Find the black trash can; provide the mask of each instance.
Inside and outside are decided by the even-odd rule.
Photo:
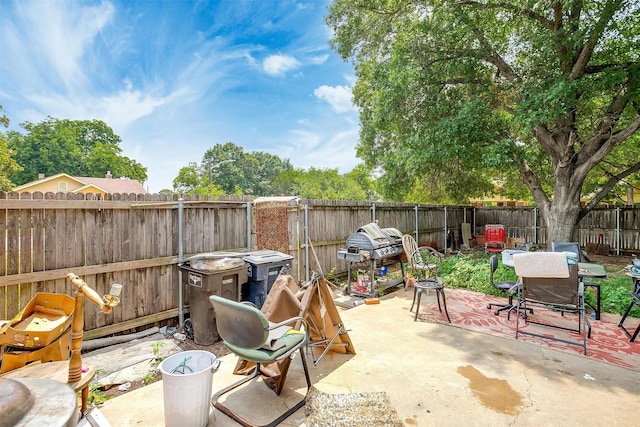
[[[235,301],[240,301],[242,286],[247,282],[248,274],[248,267],[242,259],[238,258],[230,260],[228,258],[216,259],[199,258],[195,256],[177,266],[182,272],[182,283],[190,287],[190,311],[195,343],[201,345],[211,345],[219,339],[213,307],[209,301],[209,296],[216,295]]]
[[[241,297],[243,301],[249,301],[259,308],[261,308],[265,300],[267,295],[278,276],[291,269],[293,256],[273,250],[254,251],[249,255],[243,257],[244,261],[249,264],[250,276],[247,283],[242,286]]]

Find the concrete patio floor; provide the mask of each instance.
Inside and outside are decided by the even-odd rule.
[[[604,426],[638,426],[638,409],[640,405],[640,372],[619,367],[585,357],[545,348],[529,343],[472,332],[447,325],[413,321],[413,314],[409,313],[412,291],[399,290],[382,298],[379,305],[363,305],[339,312],[356,350],[356,355],[329,352],[316,366],[309,362],[312,384],[324,393],[386,392],[404,425],[411,426],[483,426],[487,425]],[[268,422],[284,410],[284,405],[292,405],[300,399],[305,390],[300,358],[293,361],[282,395],[278,396],[259,380],[230,394],[227,403],[258,424]],[[137,426],[159,426],[164,424],[163,385],[161,381],[106,401],[99,409],[114,427]],[[221,358],[221,367],[213,376],[213,392],[238,380],[238,376],[232,374],[237,358],[231,354]],[[235,426],[239,425],[215,409],[209,417],[209,426]],[[288,426],[303,426],[306,420],[303,407],[281,425]],[[422,298],[436,298],[434,294]]]

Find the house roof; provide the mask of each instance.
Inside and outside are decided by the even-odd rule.
[[[81,181],[86,184],[90,184],[105,190],[109,193],[125,193],[146,194],[147,192],[143,186],[141,185],[139,181],[127,178],[106,178],[84,177],[73,177],[76,179]]]
[[[64,172],[54,175],[33,181],[22,185],[15,188],[14,191],[18,191],[27,190],[31,187],[37,184],[57,179],[63,177],[77,183],[78,187],[69,190],[69,192],[75,193],[83,191],[89,188],[95,188],[103,192],[112,194],[116,193],[125,194],[133,193],[138,194],[146,194],[147,192],[139,181],[127,178],[103,178],[70,176]]]

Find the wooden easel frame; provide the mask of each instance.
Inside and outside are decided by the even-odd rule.
[[[309,345],[314,366],[318,365],[329,350],[356,355],[355,350],[338,312],[328,285],[322,275],[314,273],[308,283],[303,286],[301,290],[306,289],[301,300],[302,309],[299,315],[307,319],[310,326],[310,340]],[[324,348],[317,358],[314,349]]]
[[[315,367],[329,350],[345,353],[356,354],[353,346],[334,303],[329,287],[322,275],[314,273],[311,280],[296,291],[290,289],[285,292],[283,299],[271,299],[268,295],[262,308],[269,321],[276,322],[282,320],[279,316],[291,317],[295,315],[305,318],[310,326],[310,341],[306,348],[310,351]],[[290,357],[260,368],[264,381],[278,396],[282,392],[291,361]],[[233,374],[247,375],[254,371],[255,364],[239,358]],[[276,315],[267,313],[266,306],[273,301],[277,301],[277,306],[282,310]],[[278,281],[288,276],[280,276],[273,285],[271,292],[278,289]],[[319,357],[315,356],[314,352],[315,348],[324,348]],[[295,329],[301,326],[296,324]]]

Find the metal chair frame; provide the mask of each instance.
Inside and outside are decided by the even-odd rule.
[[[620,327],[630,340],[630,342],[634,342],[640,332],[640,322],[633,333],[626,329],[624,323],[634,306],[640,307],[640,276],[632,276],[634,283],[634,291],[628,293],[631,298],[631,300],[625,312],[618,325]]]
[[[522,289],[517,300],[516,311],[518,315],[516,321],[516,339],[521,334],[562,342],[567,344],[581,346],[586,356],[587,346],[586,340],[591,337],[591,326],[586,315],[582,282],[578,281],[577,270],[577,264],[568,265],[569,273],[569,278],[535,277],[521,277],[522,283]],[[578,324],[577,329],[569,328],[540,321],[531,320],[527,315],[527,310],[536,307],[567,313],[573,313],[578,315]],[[525,323],[530,323],[563,330],[576,332],[582,336],[582,342],[578,342],[520,329],[520,320],[521,316]]]
[[[270,323],[262,312],[250,303],[237,302],[213,295],[209,299],[214,308],[218,332],[226,347],[235,354],[244,359],[257,364],[253,372],[239,381],[224,388],[213,395],[211,401],[211,405],[238,423],[246,427],[256,426],[226,406],[219,402],[220,397],[260,376],[261,372],[261,365],[275,362],[293,356],[296,351],[300,353],[306,381],[307,389],[303,398],[285,412],[269,423],[263,426],[276,426],[305,405],[307,395],[311,387],[311,382],[305,352],[309,339],[309,327],[307,321],[301,316],[294,317],[278,323]],[[289,325],[304,325],[304,338],[296,343],[291,345],[287,344],[285,348],[271,351],[263,347],[269,338],[270,331]]]
[[[414,237],[408,234],[404,234],[402,239],[403,247],[407,256],[409,268],[415,272],[418,277],[414,286],[414,292],[412,304],[409,312],[413,312],[413,308],[417,305],[414,318],[415,322],[418,316],[421,298],[423,292],[436,291],[437,300],[439,311],[442,312],[442,305],[449,323],[451,322],[446,305],[446,299],[444,291],[444,286],[438,280],[437,274],[440,268],[440,263],[444,255],[435,249],[428,246],[418,247]]]
[[[513,298],[514,294],[519,287],[518,281],[510,281],[494,282],[494,273],[498,266],[498,262],[497,255],[493,254],[490,258],[490,278],[489,276],[490,284],[496,289],[508,293],[508,304],[496,303],[491,303],[487,304],[487,309],[491,309],[494,307],[500,307],[494,311],[494,315],[499,315],[500,312],[507,311],[507,318],[510,319],[510,312],[516,310],[516,306],[513,302]]]
[[[583,262],[583,258],[586,258],[582,251],[578,242],[551,242],[551,252],[568,252],[575,253],[577,257],[577,262]],[[601,288],[600,283],[582,280],[584,286],[593,288],[596,298],[596,304],[595,306],[585,300],[585,304],[595,311],[595,320],[601,320]]]

